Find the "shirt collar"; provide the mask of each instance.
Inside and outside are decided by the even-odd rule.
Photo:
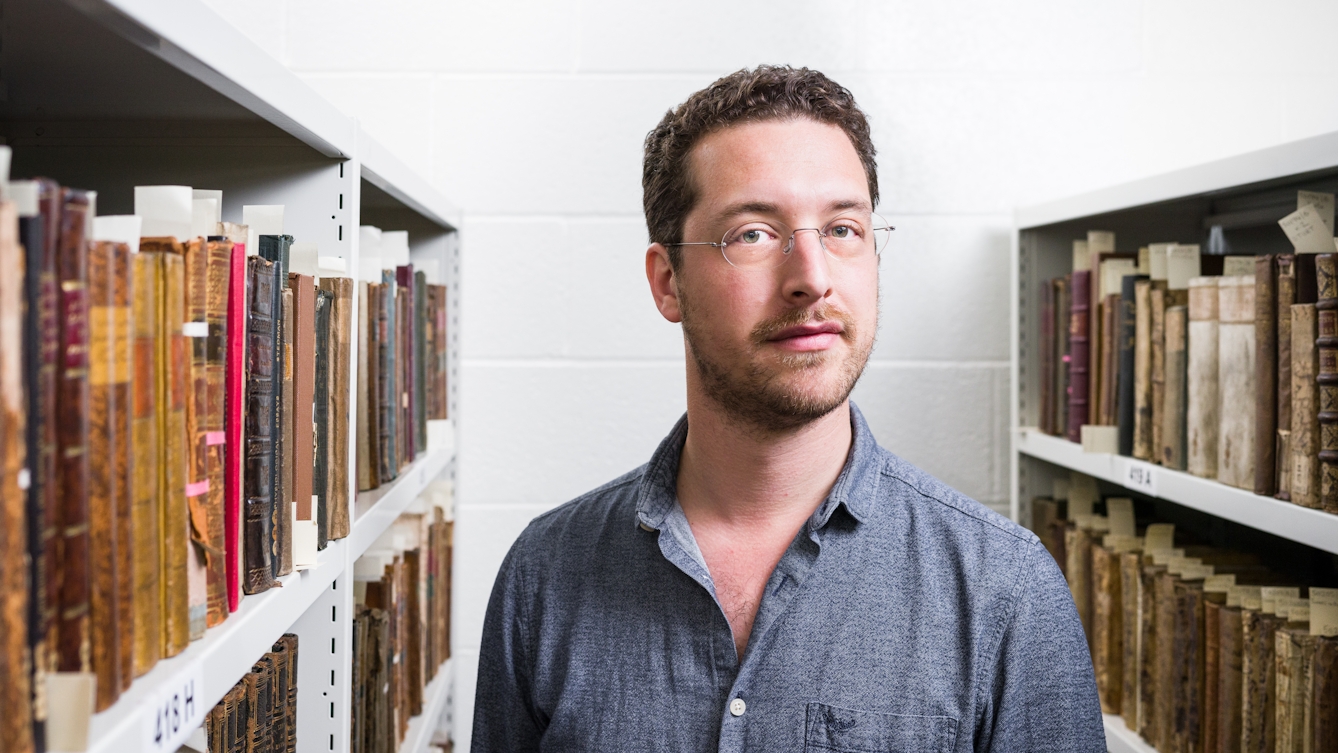
[[[828,523],[836,509],[843,506],[858,522],[864,522],[869,514],[875,495],[879,471],[879,448],[860,410],[852,401],[850,407],[853,442],[845,464],[827,497],[810,518],[810,529],[819,530]],[[670,511],[677,506],[676,487],[677,472],[688,429],[687,417],[685,413],[657,448],[650,461],[639,485],[637,506],[638,524],[647,529],[659,530]]]

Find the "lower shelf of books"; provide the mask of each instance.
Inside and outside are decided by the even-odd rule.
[[[453,683],[452,675],[453,663],[448,659],[439,669],[435,677],[423,691],[424,702],[422,714],[410,719],[407,733],[398,753],[427,753],[441,714],[445,710]]]
[[[1111,753],[1157,753],[1157,751],[1126,726],[1124,721],[1120,716],[1109,714],[1103,714],[1107,750]]]
[[[1338,516],[1228,486],[1218,482],[1121,456],[1104,453],[1085,453],[1080,445],[1059,437],[1048,435],[1034,428],[1019,428],[1015,437],[1017,450],[1025,455],[1089,475],[1104,481],[1126,487],[1132,491],[1167,500],[1332,553],[1338,553]]]

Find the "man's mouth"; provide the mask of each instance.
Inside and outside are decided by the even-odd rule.
[[[786,327],[771,335],[767,340],[786,350],[797,352],[825,350],[835,345],[842,335],[844,328],[840,321],[827,320]]]

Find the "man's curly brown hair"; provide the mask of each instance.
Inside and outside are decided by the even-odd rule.
[[[685,219],[697,199],[689,168],[689,159],[693,146],[710,133],[736,124],[803,117],[840,127],[850,139],[865,170],[872,205],[877,206],[879,195],[874,147],[867,118],[849,91],[818,71],[787,66],[761,65],[754,69],[743,69],[720,79],[689,97],[684,103],[666,113],[662,121],[647,135],[644,146],[643,179],[643,206],[651,242],[667,244],[681,243]],[[669,245],[670,262],[676,270],[681,262],[681,248]]]

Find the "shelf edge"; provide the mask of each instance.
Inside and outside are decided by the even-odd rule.
[[[436,720],[445,707],[452,683],[451,672],[453,668],[452,661],[448,658],[438,669],[436,676],[424,689],[424,697],[423,712],[419,715],[411,718],[403,744],[399,747],[399,753],[425,753],[432,738],[433,726],[427,722]]]
[[[1140,737],[1126,726],[1122,717],[1111,714],[1103,714],[1103,722],[1106,739],[1106,746],[1109,753],[1158,753],[1156,749],[1149,745]]]

